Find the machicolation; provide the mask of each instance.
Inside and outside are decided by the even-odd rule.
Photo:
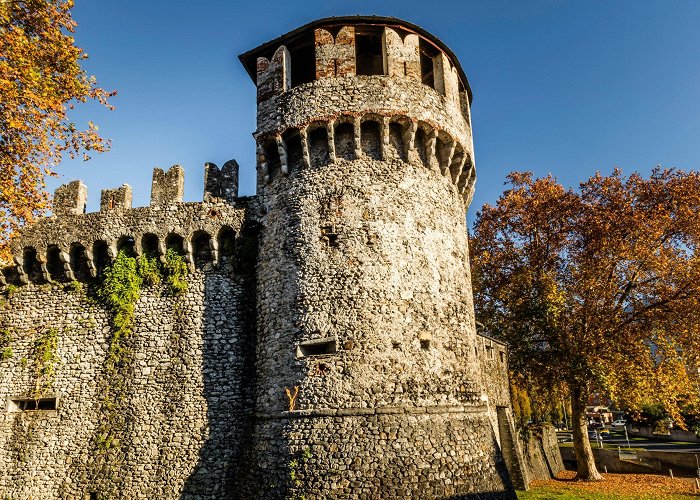
[[[506,346],[477,332],[473,310],[465,214],[474,192],[475,172],[470,109],[471,89],[455,55],[434,36],[403,20],[378,17],[338,17],[315,21],[239,56],[257,87],[257,191],[254,196],[238,197],[238,163],[205,164],[203,202],[183,202],[184,169],[154,170],[150,206],[133,208],[131,186],[102,190],[99,212],[86,213],[88,188],[77,180],[56,189],[52,215],[24,229],[12,244],[14,261],[0,276],[5,295],[0,328],[0,497],[22,498],[514,498],[514,487],[527,482],[510,413]]]

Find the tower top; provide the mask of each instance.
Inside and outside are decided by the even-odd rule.
[[[368,37],[368,45],[371,45],[371,35],[379,35],[382,28],[390,28],[398,33],[402,38],[409,34],[417,35],[421,41],[421,58],[431,58],[440,51],[446,55],[457,72],[460,86],[466,91],[470,104],[473,97],[467,78],[455,54],[438,38],[415,24],[393,17],[356,15],[328,17],[310,22],[273,40],[267,42],[240,55],[239,59],[254,82],[258,81],[258,58],[264,58],[270,61],[279,47],[284,44],[290,52],[292,59],[298,58],[301,64],[292,65],[291,86],[317,79],[319,68],[314,66],[315,31],[319,29],[327,30],[335,36],[345,27],[353,27]],[[421,77],[428,85],[432,77],[432,64],[421,63]],[[361,45],[355,44],[358,58],[364,55]],[[368,68],[371,72],[372,60],[367,59]],[[371,52],[371,47],[367,47]]]

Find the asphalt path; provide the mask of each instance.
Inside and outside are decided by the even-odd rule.
[[[661,441],[644,438],[640,438],[629,435],[629,448],[641,448],[652,451],[684,452],[685,453],[696,453],[700,454],[700,443],[685,443]],[[603,448],[616,449],[618,446],[623,448],[628,446],[628,442],[625,438],[624,431],[611,431],[610,436],[603,438]],[[558,436],[571,433],[570,432],[557,432]],[[592,444],[596,441],[591,437]]]

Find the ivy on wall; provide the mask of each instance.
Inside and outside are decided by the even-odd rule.
[[[12,357],[13,351],[10,345],[13,339],[10,329],[0,329],[0,361],[8,359]]]
[[[135,305],[144,287],[157,286],[165,282],[168,293],[176,297],[187,290],[187,267],[184,257],[172,249],[168,249],[162,265],[155,256],[142,255],[137,258],[128,255],[124,250],[120,250],[111,266],[105,269],[102,280],[97,291],[97,296],[113,314],[112,323],[113,328],[105,364],[105,372],[102,390],[105,396],[102,402],[102,418],[95,437],[95,446],[105,454],[120,445],[117,433],[126,427],[126,416],[121,406],[126,389],[127,378],[130,372],[131,354],[127,341],[133,332]]]
[[[34,351],[36,374],[34,394],[34,398],[39,398],[52,388],[55,379],[56,369],[59,360],[58,353],[58,329],[54,328],[49,328],[48,330],[41,332],[39,336],[34,343]]]

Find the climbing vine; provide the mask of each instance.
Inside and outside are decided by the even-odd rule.
[[[98,290],[98,296],[111,310],[114,316],[112,321],[114,329],[109,348],[107,366],[109,370],[118,364],[125,353],[123,343],[124,339],[130,335],[133,329],[134,313],[134,306],[139,297],[143,279],[137,271],[136,259],[127,255],[124,251],[120,250],[112,266],[105,269],[103,282]]]
[[[13,339],[10,329],[0,329],[0,361],[2,361],[11,358],[13,351],[10,345]]]
[[[187,267],[184,257],[171,248],[167,250],[164,265],[154,256],[142,255],[137,258],[129,256],[125,251],[120,250],[113,264],[104,270],[102,282],[97,291],[98,298],[109,308],[113,315],[112,323],[113,329],[106,362],[103,392],[105,396],[102,402],[103,419],[96,433],[95,446],[104,453],[121,445],[115,431],[125,428],[126,420],[121,404],[124,394],[129,365],[130,353],[126,341],[133,332],[135,305],[140,296],[140,291],[147,286],[156,286],[165,281],[171,295],[179,295],[187,290]]]
[[[141,255],[137,260],[137,267],[138,273],[141,277],[144,285],[151,286],[159,285],[162,280],[162,271],[160,263],[156,257],[154,256]]]
[[[34,397],[39,398],[48,390],[52,387],[55,378],[56,368],[59,359],[57,350],[58,348],[58,329],[51,328],[39,334],[41,335],[34,341],[34,350],[36,374]]]
[[[182,294],[187,290],[188,284],[186,280],[187,270],[187,266],[184,257],[173,248],[169,248],[166,252],[164,266],[167,273],[167,283],[171,294],[175,296]]]

